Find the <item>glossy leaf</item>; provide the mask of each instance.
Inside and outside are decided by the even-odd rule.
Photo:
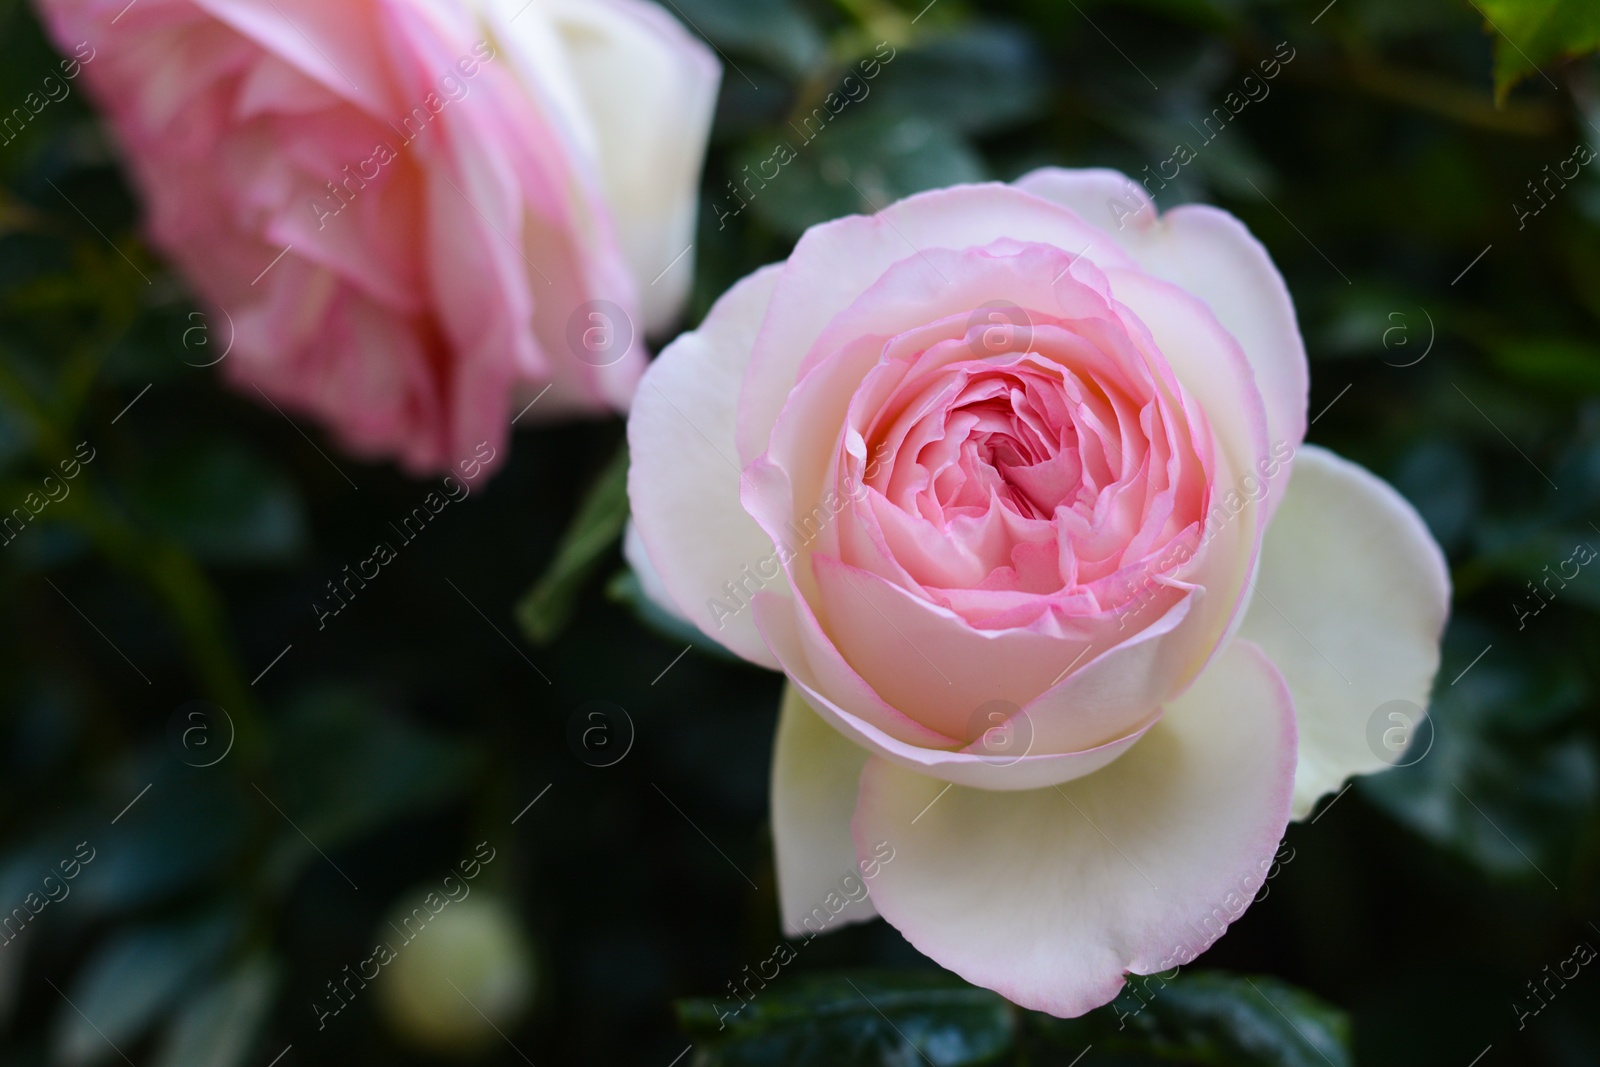
[[[1477,6],[1486,23],[1485,30],[1495,35],[1494,73],[1497,99],[1503,100],[1516,83],[1526,77],[1550,78],[1555,73],[1552,65],[1561,59],[1600,49],[1600,7],[1588,0],[1478,0]]]
[[[226,949],[238,930],[238,915],[226,912],[171,925],[136,927],[116,935],[91,956],[65,996],[71,1001],[60,1006],[54,1038],[55,1055],[69,1067],[79,1067],[116,1060],[201,974]]]
[[[100,913],[129,910],[164,900],[216,877],[238,859],[250,843],[251,812],[245,786],[225,774],[180,764],[162,751],[159,770],[142,780],[136,775],[124,776],[118,804],[134,801],[110,833],[94,828],[64,839],[57,861],[73,856],[72,846],[82,840],[94,855],[74,884],[74,909],[88,918]]]
[[[269,1012],[279,979],[278,969],[269,958],[258,956],[248,960],[210,987],[183,1002],[154,1062],[157,1067],[239,1067],[247,1061]]]
[[[1116,1001],[1077,1020],[1060,1020],[1034,1014],[1029,1021],[1052,1043],[1070,1050],[1092,1046],[1100,1052],[1130,1052],[1150,1054],[1162,1059],[1221,1067],[1352,1067],[1349,1021],[1343,1013],[1306,992],[1274,978],[1238,976],[1212,972],[1142,976],[1132,975]]]
[[[1015,1009],[995,993],[969,986],[942,972],[854,972],[779,980],[769,989],[761,989],[741,1010],[739,999],[679,1001],[679,1022],[696,1041],[696,1067],[862,1067],[919,1062],[945,1067],[990,1062],[1010,1048],[1015,1032]]]

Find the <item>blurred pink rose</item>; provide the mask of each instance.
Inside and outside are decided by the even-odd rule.
[[[1184,206],[1161,216],[1135,183],[1110,171],[1043,170],[1012,184],[963,186],[914,196],[879,213],[814,226],[786,261],[745,278],[649,368],[630,417],[632,558],[655,595],[735,653],[788,675],[773,761],[772,810],[782,915],[791,935],[878,913],[938,963],[1027,1007],[1073,1016],[1114,999],[1128,972],[1149,974],[1189,962],[1241,914],[1264,880],[1286,825],[1349,776],[1390,764],[1367,740],[1372,714],[1391,699],[1427,703],[1450,591],[1443,557],[1412,508],[1374,475],[1304,441],[1308,368],[1288,291],[1265,251],[1235,218],[1207,206]],[[885,843],[895,851],[859,902],[842,901],[830,887]]]
[[[86,41],[96,52],[82,74],[110,121],[145,201],[152,242],[173,258],[235,336],[224,370],[236,385],[317,417],[353,453],[394,458],[414,473],[448,467],[482,443],[503,444],[517,409],[549,387],[527,419],[627,408],[645,361],[641,333],[670,324],[687,290],[693,259],[674,261],[692,241],[696,188],[720,71],[709,51],[654,4],[638,0],[134,0],[38,0],[55,40],[67,51]]]

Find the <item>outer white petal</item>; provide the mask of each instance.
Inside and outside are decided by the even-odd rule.
[[[637,579],[641,590],[648,599],[667,613],[686,623],[690,622],[681,613],[664,585],[639,536],[636,524],[630,518],[625,527],[622,549],[624,558]]]
[[[630,458],[628,489],[634,524],[657,577],[673,603],[663,606],[690,621],[710,637],[744,658],[775,670],[779,667],[757,630],[748,597],[756,591],[764,561],[772,560],[765,589],[786,589],[786,580],[775,564],[773,543],[741,506],[733,427],[740,383],[779,268],[768,266],[744,278],[719,299],[698,329],[676,339],[651,365],[639,387],[628,423]],[[740,598],[731,598],[724,587],[731,581],[744,591]],[[713,611],[711,601],[724,605]]]
[[[1022,1006],[1062,1016],[1076,1016],[1115,998],[1127,972],[1150,974],[1188,961],[1214,941],[1260,889],[1288,819],[1294,772],[1294,711],[1284,681],[1260,649],[1236,640],[1167,711],[1160,723],[1125,756],[1095,774],[1052,788],[1026,792],[997,792],[946,785],[874,756],[864,769],[853,831],[859,857],[864,845],[885,839],[895,852],[871,886],[877,911],[921,951],[968,980],[996,990]]]
[[[1368,724],[1382,704],[1401,699],[1425,709],[1440,659],[1440,639],[1448,612],[1451,582],[1443,555],[1414,509],[1392,488],[1366,470],[1316,446],[1304,446],[1298,457],[1287,495],[1267,531],[1253,597],[1239,634],[1261,645],[1286,678],[1295,701],[1301,737],[1293,816],[1303,819],[1319,799],[1352,775],[1385,769],[1394,759],[1369,739]]]
[[[805,703],[792,685],[785,685],[774,749],[771,789],[771,813],[777,869],[780,911],[787,936],[796,937],[838,924],[869,920],[877,915],[869,896],[862,896],[863,883],[850,830],[861,769],[870,755],[817,716]],[[843,911],[831,913],[844,900]]]
[[[643,316],[641,331],[654,331],[669,325],[681,307],[693,275],[693,242],[699,180],[722,70],[713,53],[656,4],[632,0],[555,0],[548,9],[566,49],[571,74],[582,98],[597,149],[600,179],[625,257],[633,273]]]
[[[1105,232],[1107,239],[1155,276],[1171,282],[1202,299],[1243,348],[1266,402],[1270,442],[1298,446],[1305,436],[1309,381],[1308,363],[1290,295],[1270,256],[1244,225],[1227,212],[1205,205],[1184,205],[1159,216],[1142,186],[1119,172],[1105,169],[1071,170],[1046,167],[1016,181],[1017,187],[1068,207]],[[1269,499],[1270,508],[1282,494],[1276,491]]]

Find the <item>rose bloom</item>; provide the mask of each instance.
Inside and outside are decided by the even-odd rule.
[[[1199,205],[1158,213],[1136,184],[1111,171],[1041,170],[1013,185],[965,185],[910,197],[871,217],[848,217],[808,230],[788,260],[745,277],[647,371],[629,421],[634,562],[657,597],[736,654],[788,676],[775,745],[771,806],[782,917],[791,936],[879,914],[934,961],[1027,1007],[1071,1017],[1114,999],[1125,978],[1185,964],[1217,938],[1263,885],[1285,826],[1350,776],[1389,765],[1367,740],[1368,719],[1389,700],[1427,703],[1450,593],[1444,558],[1411,506],[1372,474],[1304,440],[1308,366],[1287,288],[1262,247],[1230,214]],[[833,891],[842,873],[866,869],[880,841],[893,850],[858,903]]]
[[[670,324],[688,290],[692,261],[673,262],[691,242],[698,179],[720,72],[712,54],[656,5],[642,0],[137,0],[38,0],[53,37],[68,52],[85,41],[93,51],[81,74],[111,124],[146,206],[148,232],[210,306],[208,352],[229,351],[224,368],[235,385],[320,420],[348,449],[365,457],[392,457],[415,473],[447,468],[483,443],[502,444],[518,409],[549,387],[527,419],[626,409],[646,360],[638,334]]]

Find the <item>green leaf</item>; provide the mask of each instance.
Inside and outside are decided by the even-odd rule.
[[[996,993],[973,987],[943,972],[866,971],[801,977],[759,992],[734,1015],[729,1012],[742,1002],[701,999],[678,1001],[679,1023],[696,1042],[695,1067],[843,1067],[921,1063],[944,1067],[990,1062],[1010,1048],[1015,1035],[1015,1009]]]
[[[239,929],[239,915],[224,911],[187,923],[138,927],[119,934],[98,949],[72,985],[69,1000],[58,1012],[53,1044],[57,1058],[69,1067],[80,1067],[118,1059],[118,1052],[139,1038],[161,1013],[226,950]]]
[[[140,511],[149,522],[177,541],[202,562],[231,564],[281,562],[293,558],[306,543],[306,524],[302,505],[293,482],[271,465],[232,441],[206,440],[169,451],[142,468],[133,492]]]
[[[671,7],[696,30],[722,49],[749,54],[793,75],[802,76],[822,60],[827,46],[821,32],[793,0],[672,0]],[[724,73],[724,80],[742,76],[731,70]]]
[[[1346,1015],[1308,993],[1275,978],[1238,976],[1215,972],[1180,974],[1165,982],[1159,975],[1129,975],[1129,983],[1113,1003],[1072,1021],[1031,1013],[1028,1020],[1052,1043],[1073,1050],[1092,1044],[1100,1052],[1137,1052],[1217,1067],[1351,1067],[1350,1028]]]
[[[880,84],[863,100],[903,115],[914,115],[943,122],[965,133],[981,133],[1034,117],[1045,102],[1049,84],[1039,52],[1031,37],[1019,29],[993,22],[962,25],[960,32],[920,41],[915,48],[901,49],[882,69]]]
[[[1503,103],[1511,88],[1519,81],[1556,60],[1588,53],[1600,48],[1600,7],[1591,0],[1477,0],[1475,5],[1484,17],[1486,31],[1494,35],[1494,74],[1497,101]]]
[[[155,1062],[156,1067],[239,1067],[251,1053],[258,1034],[269,1013],[279,978],[279,967],[266,956],[260,955],[246,961],[215,985],[182,1006],[175,1021],[168,1031]]]
[[[271,865],[273,875],[283,885],[307,863],[373,831],[406,812],[437,804],[464,788],[478,762],[470,746],[427,733],[382,710],[361,692],[342,688],[317,691],[302,699],[278,725],[279,746],[272,763],[276,772],[270,789],[261,789],[257,800],[280,809],[265,816],[282,827]]]
[[[137,766],[143,771],[117,776],[123,787],[118,795],[131,800],[148,783],[150,787],[119,821],[114,835],[86,829],[68,839],[73,844],[83,840],[94,855],[74,885],[71,908],[86,915],[129,910],[165,899],[216,877],[238,860],[249,846],[250,798],[249,789],[231,778],[180,764],[164,748]],[[66,849],[56,859],[68,859],[73,850]]]
[[[601,563],[609,557],[626,524],[629,513],[627,493],[628,449],[624,443],[587,493],[558,546],[550,566],[516,605],[515,614],[524,635],[535,645],[547,644],[560,633],[571,617],[580,593]]]
[[[840,111],[836,118],[820,105],[794,123],[772,130],[767,138],[755,138],[735,161],[733,184],[716,190],[709,217],[727,225],[748,206],[758,218],[781,232],[797,235],[813,224],[854,213],[872,213],[914,192],[985,179],[983,163],[963,137],[948,125],[922,117]]]

